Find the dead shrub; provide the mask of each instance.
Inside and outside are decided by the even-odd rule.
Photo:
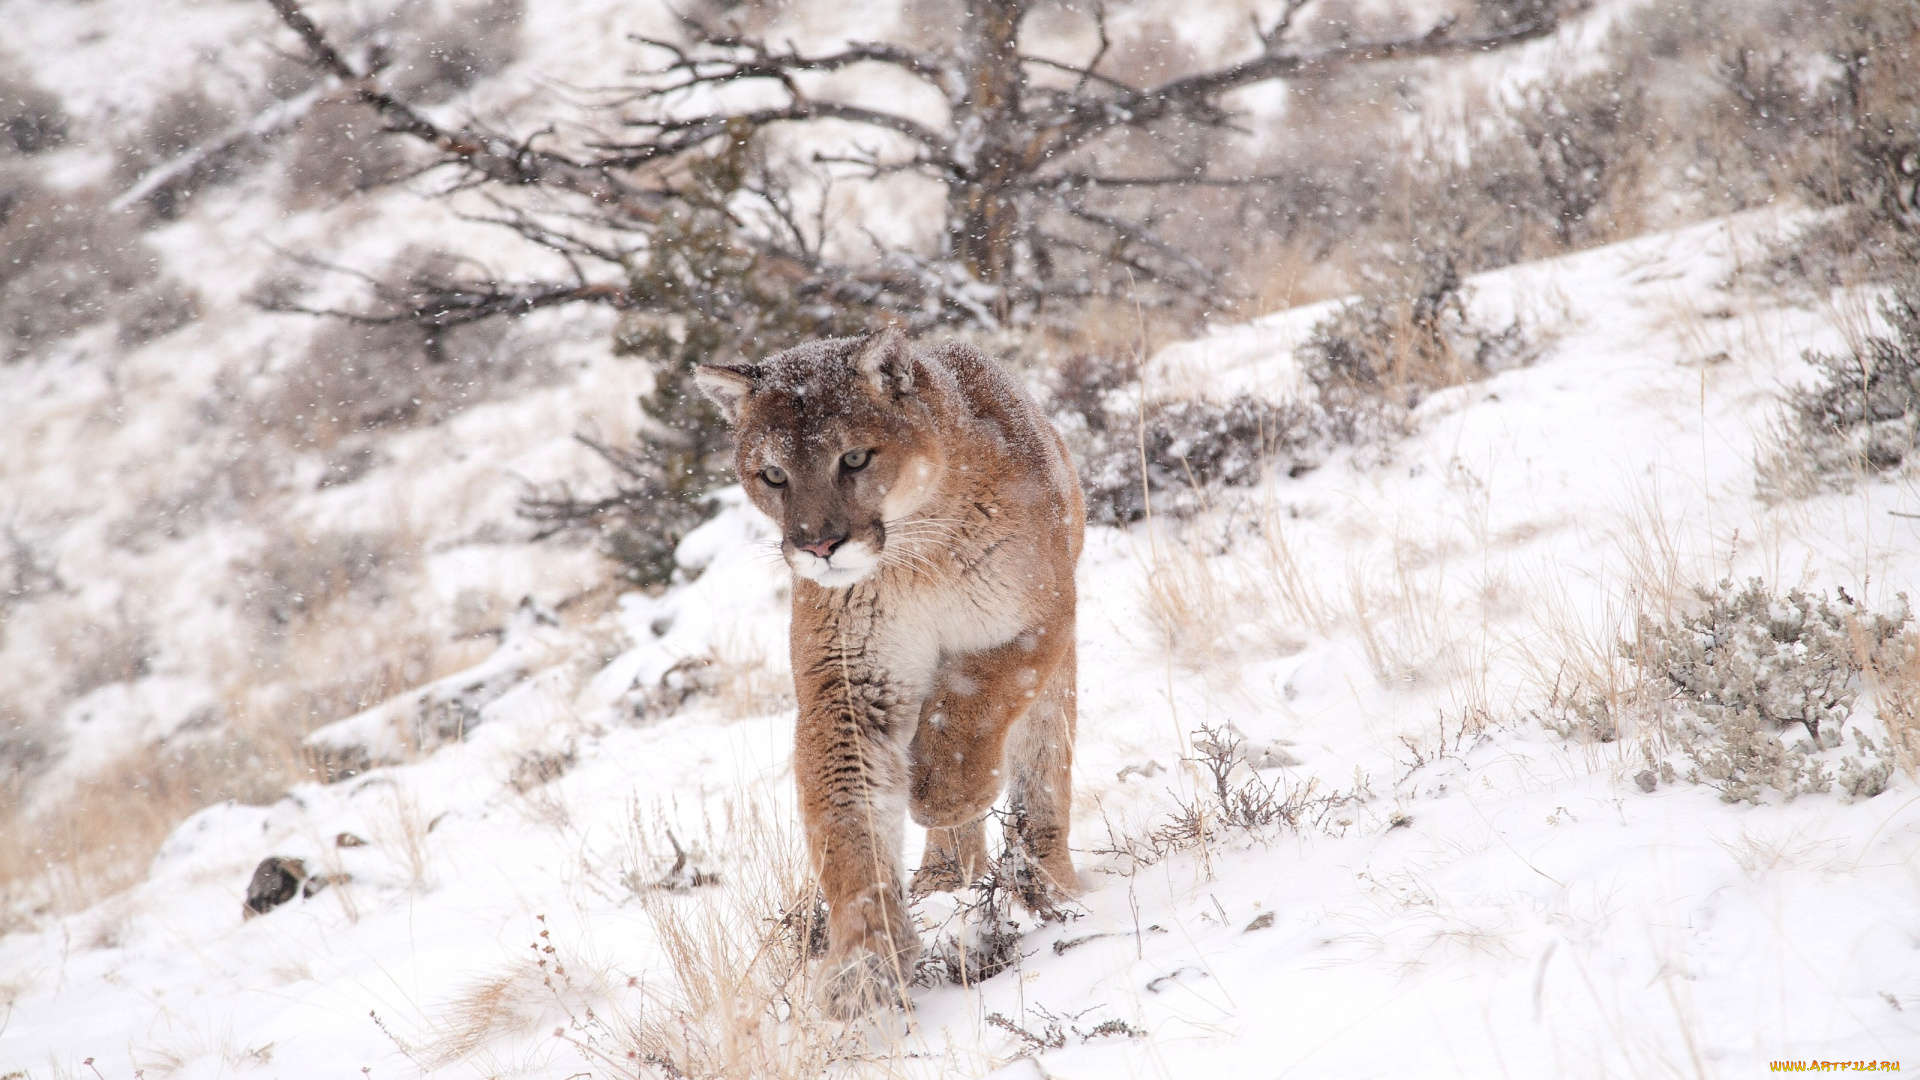
[[[1054,909],[1043,891],[1022,888],[1023,876],[1030,883],[1033,875],[1024,872],[1018,848],[1012,845],[990,866],[987,873],[962,893],[953,894],[951,906],[943,917],[923,934],[925,946],[916,961],[912,981],[917,987],[972,986],[1017,966],[1024,957],[1020,950],[1024,927],[1014,908],[1032,900],[1043,911],[1032,922],[1059,921],[1071,914]]]
[[[0,155],[10,152],[22,155],[34,155],[61,146],[69,136],[71,122],[64,110],[60,98],[11,70],[0,68]]]
[[[1828,159],[1801,177],[1808,194],[1829,205],[1854,205],[1908,234],[1920,231],[1920,70],[1920,13],[1911,5],[1878,3],[1873,0],[1842,0],[1834,5],[1820,47],[1839,72],[1828,85],[1833,114],[1824,135],[1829,136]]]
[[[1877,713],[1897,761],[1911,775],[1920,776],[1920,633],[1908,628],[1890,640],[1879,643],[1876,650],[1866,638],[1855,637],[1854,653],[1872,673]]]
[[[131,188],[151,171],[165,166],[195,150],[206,151],[192,166],[170,179],[142,200],[141,206],[151,221],[164,222],[178,219],[198,193],[234,180],[267,159],[264,145],[257,139],[222,140],[218,138],[246,117],[244,105],[215,99],[198,83],[166,93],[136,127],[119,134],[115,140],[115,189],[122,191]]]
[[[443,101],[507,67],[520,53],[525,0],[471,0],[446,6],[427,0],[404,0],[389,15],[364,29],[360,36],[370,41],[377,54],[375,59],[399,100],[431,104]]]
[[[437,423],[467,407],[484,402],[542,370],[536,353],[511,337],[511,323],[499,318],[436,330],[405,321],[374,322],[335,317],[319,324],[300,360],[273,374],[253,403],[255,422],[296,446],[330,449],[355,434],[387,428]],[[455,285],[470,273],[489,274],[444,256],[431,257],[404,253],[395,263],[416,268],[405,289],[424,290]]]
[[[1520,105],[1508,113],[1512,129],[1476,147],[1471,154],[1484,160],[1479,166],[1489,199],[1546,227],[1562,251],[1593,245],[1630,233],[1611,219],[1630,211],[1635,201],[1619,196],[1631,190],[1652,148],[1644,89],[1614,72],[1605,71],[1528,86]]]
[[[1406,416],[1427,394],[1527,364],[1538,355],[1539,347],[1518,317],[1501,329],[1484,326],[1472,317],[1454,253],[1444,250],[1426,252],[1315,326],[1296,354],[1307,377],[1317,389],[1330,436],[1357,446],[1379,441],[1405,430]]]
[[[1807,6],[1808,14],[1795,25],[1800,32],[1778,62],[1802,72],[1807,86],[1795,126],[1799,149],[1788,156],[1788,171],[1798,192],[1815,204],[1835,209],[1775,248],[1766,260],[1748,271],[1759,281],[1795,296],[1859,283],[1898,279],[1920,260],[1920,13],[1912,5],[1879,3],[1874,0],[1833,0]]]
[[[239,609],[251,618],[254,635],[242,643],[232,661],[248,672],[245,682],[231,691],[248,712],[274,717],[276,722],[300,733],[349,715],[476,662],[491,645],[484,641],[448,642],[434,632],[432,618],[415,604],[405,583],[417,570],[417,552],[408,538],[391,533],[331,532],[304,533],[288,528],[270,549],[235,567]],[[456,734],[470,718],[463,713],[431,719],[452,725]]]
[[[198,314],[193,296],[184,286],[160,272],[126,215],[109,212],[102,194],[93,190],[58,192],[45,187],[25,165],[0,161],[0,266],[16,268],[0,276],[0,360],[15,361],[71,334],[109,320],[120,320],[123,340],[136,345],[162,335],[192,320]]]
[[[52,642],[55,658],[65,677],[65,693],[68,698],[79,698],[96,689],[117,683],[136,681],[150,673],[158,649],[149,624],[128,615],[124,609],[116,609],[110,617],[79,620],[68,625]]]
[[[291,532],[280,536],[260,555],[240,568],[239,580],[246,609],[268,627],[283,631],[337,604],[350,603],[363,607],[376,607],[391,597],[393,577],[410,566],[412,555],[399,549],[393,536],[378,533],[326,532],[308,535]]]
[[[1057,426],[1078,458],[1089,520],[1110,524],[1136,521],[1146,516],[1149,497],[1156,513],[1172,517],[1188,516],[1206,506],[1208,489],[1217,485],[1254,486],[1274,468],[1295,475],[1319,466],[1327,432],[1324,417],[1311,406],[1293,402],[1276,403],[1240,393],[1223,402],[1205,399],[1155,401],[1142,408],[1070,405],[1053,413]]]
[[[405,142],[387,131],[385,123],[371,107],[349,96],[333,95],[319,102],[299,121],[284,161],[284,202],[291,208],[309,208],[331,204],[349,196],[397,181],[408,174],[410,160]]]
[[[1278,829],[1299,832],[1309,828],[1340,836],[1354,824],[1351,816],[1335,816],[1342,808],[1367,801],[1373,796],[1364,781],[1348,792],[1321,793],[1317,777],[1300,784],[1262,778],[1257,768],[1278,765],[1270,749],[1260,748],[1249,754],[1249,743],[1230,726],[1219,728],[1205,725],[1192,733],[1195,756],[1184,759],[1209,780],[1212,789],[1197,797],[1178,797],[1176,811],[1143,837],[1110,836],[1108,847],[1097,853],[1125,857],[1135,868],[1152,865],[1174,854],[1197,851],[1203,853],[1233,836],[1262,841]]]
[[[59,759],[65,749],[65,741],[57,726],[50,723],[29,721],[25,712],[10,704],[0,704],[0,818],[10,817],[22,803],[33,780]]]

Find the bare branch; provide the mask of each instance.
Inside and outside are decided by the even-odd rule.
[[[724,133],[729,124],[742,124],[756,128],[778,123],[833,119],[887,129],[906,136],[941,158],[950,156],[951,146],[945,138],[909,118],[849,104],[803,100],[798,100],[786,107],[683,120],[634,121],[629,126],[654,128],[664,134],[678,135],[682,144],[691,145]]]
[[[532,139],[516,142],[508,137],[470,127],[452,131],[441,127],[403,101],[378,88],[372,74],[358,71],[346,60],[305,13],[298,0],[267,0],[287,26],[301,38],[312,64],[339,79],[382,116],[391,130],[418,138],[488,180],[520,186],[544,186],[572,192],[617,209],[620,213],[642,222],[656,219],[665,200],[663,193],[633,186],[601,163],[582,163],[552,152],[533,149]]]
[[[782,52],[771,51],[763,41],[742,35],[713,33],[695,22],[694,27],[702,46],[745,53],[744,58],[696,57],[674,42],[636,35],[631,38],[635,42],[671,52],[676,59],[658,73],[684,73],[689,80],[647,92],[651,95],[707,83],[729,82],[753,78],[769,78],[783,81],[790,72],[830,72],[861,63],[881,63],[899,68],[941,87],[948,74],[947,67],[933,57],[904,47],[880,42],[856,43],[839,52],[817,56],[804,55],[790,48]],[[699,73],[702,65],[717,66],[718,70],[705,75]]]
[[[1212,285],[1216,281],[1213,272],[1192,256],[1159,239],[1137,224],[1109,214],[1094,210],[1062,194],[1055,199],[1067,212],[1075,217],[1108,230],[1129,243],[1149,249],[1190,272],[1201,284]]]
[[[1048,58],[1023,54],[1019,58],[1021,62],[1049,68],[1079,77],[1074,87],[1066,94],[1077,95],[1083,93],[1086,82],[1095,81],[1118,90],[1130,93],[1139,93],[1138,87],[1097,73],[1092,64],[1082,67]]]
[[[1567,15],[1584,9],[1587,0],[1577,0],[1563,7],[1546,6],[1511,25],[1472,36],[1453,36],[1451,19],[1443,20],[1419,35],[1392,39],[1341,43],[1315,49],[1283,51],[1270,46],[1251,59],[1211,71],[1173,79],[1158,86],[1121,93],[1107,99],[1072,94],[1056,98],[1055,116],[1036,119],[1049,131],[1048,156],[1064,153],[1105,131],[1120,127],[1143,127],[1174,116],[1193,119],[1224,118],[1216,100],[1230,91],[1265,81],[1292,78],[1358,64],[1452,56],[1491,51],[1544,37],[1558,30]],[[1293,14],[1289,11],[1264,40],[1279,41],[1271,35],[1283,33]]]
[[[443,277],[417,277],[401,286],[385,282],[363,272],[307,256],[292,255],[296,262],[330,272],[350,275],[367,283],[381,306],[373,310],[356,311],[313,307],[270,295],[255,301],[267,311],[334,317],[366,325],[412,324],[428,329],[447,329],[502,315],[520,315],[543,308],[572,303],[593,303],[626,310],[637,306],[630,292],[621,286],[604,284],[451,280]]]
[[[1087,79],[1095,77],[1098,68],[1110,48],[1111,43],[1107,30],[1104,2],[1096,0],[1093,13],[1098,39],[1098,46],[1093,57],[1086,66],[1085,73],[1074,88],[1076,92],[1084,89]]]
[[[1272,52],[1279,44],[1283,43],[1296,15],[1313,0],[1288,0],[1272,27],[1262,31],[1256,16],[1250,14],[1255,35],[1260,41],[1264,52]]]

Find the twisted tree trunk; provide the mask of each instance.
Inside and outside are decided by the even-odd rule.
[[[960,65],[968,74],[967,95],[955,109],[954,125],[957,135],[952,154],[958,175],[949,186],[949,236],[958,248],[954,253],[973,279],[995,285],[1005,281],[1015,272],[1016,244],[1022,232],[1021,208],[1012,186],[1031,171],[1024,161],[1030,139],[1021,109],[1022,74],[1018,46],[1020,24],[1029,7],[1028,0],[968,0],[960,48]]]

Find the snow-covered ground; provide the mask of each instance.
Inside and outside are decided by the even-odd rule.
[[[1475,302],[1492,317],[1516,311],[1549,346],[1534,365],[1432,397],[1387,465],[1345,461],[1250,492],[1228,492],[1197,522],[1091,530],[1080,572],[1081,723],[1076,764],[1075,849],[1089,883],[1080,918],[1027,931],[1017,967],[976,984],[917,991],[911,1020],[851,1032],[874,1076],[1749,1076],[1774,1059],[1913,1060],[1920,1033],[1920,790],[1902,773],[1880,796],[1849,803],[1833,793],[1735,806],[1686,781],[1640,790],[1640,743],[1562,741],[1530,716],[1563,673],[1608,652],[1629,619],[1678,584],[1754,576],[1891,604],[1920,568],[1911,490],[1888,483],[1770,509],[1755,497],[1754,456],[1784,384],[1807,377],[1800,350],[1844,346],[1833,312],[1786,307],[1720,285],[1778,221],[1753,215],[1478,277]],[[303,785],[272,806],[216,805],[178,828],[140,885],[91,909],[0,940],[0,1073],[147,1076],[633,1075],[615,1030],[676,996],[667,929],[711,909],[747,944],[767,934],[737,906],[793,849],[789,709],[782,700],[785,571],[767,552],[768,527],[737,499],[680,549],[690,581],[656,597],[633,595],[601,626],[563,629],[525,609],[494,659],[441,685],[448,694],[493,679],[463,740],[331,786]],[[1352,796],[1298,831],[1267,830],[1142,865],[1116,852],[1200,791],[1192,733],[1228,724],[1269,755],[1264,780]],[[1149,366],[1149,382],[1277,389],[1290,382],[1290,350],[1319,312],[1304,308],[1168,348]],[[241,918],[248,874],[267,855],[295,856],[336,883],[256,919]],[[418,694],[321,732],[321,739],[368,744],[419,716]],[[680,660],[704,657],[719,677],[670,715],[647,695]],[[720,884],[661,891],[677,843]]]

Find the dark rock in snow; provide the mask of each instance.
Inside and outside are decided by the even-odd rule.
[[[263,914],[297,897],[310,897],[325,887],[330,881],[325,875],[309,875],[302,859],[270,855],[259,863],[252,875],[243,909],[243,920]]]

